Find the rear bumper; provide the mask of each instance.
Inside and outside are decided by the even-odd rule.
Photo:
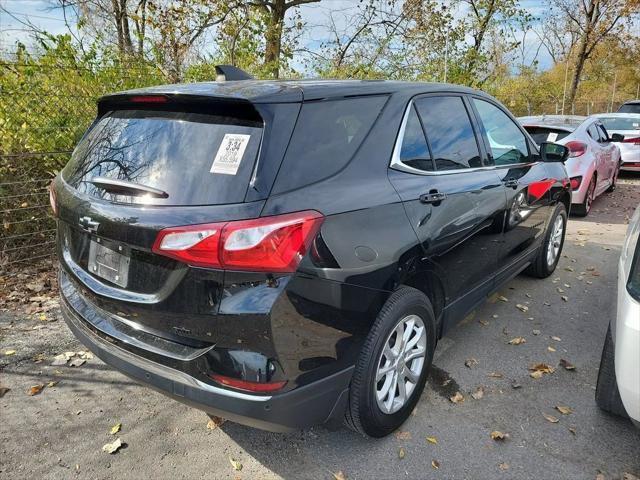
[[[284,432],[326,423],[335,424],[342,421],[348,395],[348,389],[352,374],[352,367],[282,394],[264,395],[254,395],[208,384],[182,371],[137,355],[116,345],[116,340],[100,333],[83,318],[67,299],[62,288],[62,313],[67,324],[77,338],[98,357],[106,363],[139,382],[161,392],[176,400],[204,411],[248,426],[276,432]]]

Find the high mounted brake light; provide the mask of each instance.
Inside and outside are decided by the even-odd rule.
[[[160,103],[165,103],[169,100],[166,96],[162,95],[140,95],[136,96],[129,97],[129,101],[133,103],[151,103],[155,104]]]
[[[293,213],[247,220],[205,224],[168,228],[160,231],[152,248],[152,252],[195,266],[233,270],[279,272],[294,272],[318,231],[324,217],[314,210]]]

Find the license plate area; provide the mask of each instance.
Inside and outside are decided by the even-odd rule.
[[[93,274],[121,287],[127,287],[128,279],[130,260],[130,250],[125,246],[114,244],[106,244],[100,239],[90,240],[89,252],[88,269]]]

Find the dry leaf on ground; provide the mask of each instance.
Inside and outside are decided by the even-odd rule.
[[[560,359],[559,365],[565,369],[566,370],[575,370],[576,368],[575,366],[565,359]]]
[[[561,340],[561,338],[557,336],[551,336],[551,338],[552,340],[560,342]]]
[[[529,307],[525,305],[519,304],[517,304],[516,307],[517,308],[521,311],[523,312],[527,312],[529,309]]]
[[[437,469],[439,469],[440,465],[440,463],[436,460],[432,460],[431,463],[432,468]]]
[[[573,411],[569,406],[556,405],[555,408],[557,410],[564,415],[568,415],[574,412]]]
[[[0,398],[2,398],[5,394],[11,390],[10,388],[2,386],[0,386]]]
[[[29,397],[30,396],[33,396],[38,394],[44,389],[45,385],[43,384],[37,384],[39,385],[35,385],[31,386],[28,392]]]
[[[110,430],[110,434],[113,435],[118,434],[116,433],[120,432],[122,424],[120,423],[116,423]]]
[[[334,473],[333,474],[334,480],[346,480],[347,478],[345,474],[341,471],[339,471]]]
[[[489,322],[485,320],[484,320],[481,319],[477,321],[483,326],[485,326],[489,325]]]
[[[508,342],[508,343],[512,345],[518,345],[526,343],[526,339],[523,337],[516,337],[512,339]]]
[[[460,392],[456,392],[456,394],[451,397],[450,396],[450,401],[453,403],[457,404],[463,402],[464,402],[464,397]]]
[[[639,477],[627,472],[624,472],[622,478],[622,480],[640,480]]]
[[[552,346],[548,346],[547,349],[550,352],[556,352],[556,349],[553,347]]]
[[[477,359],[473,358],[466,359],[464,363],[466,367],[471,368],[478,364],[479,363]]]
[[[397,431],[395,435],[398,440],[410,440],[411,438],[412,437],[410,432],[408,431]]]
[[[491,432],[490,435],[492,439],[497,441],[502,440],[509,438],[509,434],[508,433],[504,433],[496,430]]]
[[[404,459],[406,455],[405,449],[402,447],[400,447],[398,452],[398,456],[400,459]]]
[[[476,400],[483,398],[484,394],[484,388],[481,386],[479,386],[475,391],[471,393],[471,396]]]
[[[432,436],[428,436],[427,438],[426,436],[426,441],[432,444],[438,444],[437,438]]]
[[[498,465],[500,469],[504,471],[509,469],[510,467],[508,463],[504,462],[503,462]]]
[[[221,417],[211,415],[209,418],[207,425],[207,429],[212,430],[213,430],[225,423],[226,419],[225,419]]]
[[[553,416],[546,413],[541,414],[544,416],[546,420],[552,423],[558,423],[559,421],[559,419],[558,418]]]
[[[229,460],[232,466],[235,471],[241,471],[243,467],[242,463],[241,462],[236,460],[231,457],[229,457]]]
[[[508,302],[508,298],[504,296],[500,295],[498,295],[497,299],[503,302]]]
[[[120,438],[117,438],[116,440],[110,443],[105,444],[102,448],[102,451],[109,454],[113,454],[117,452],[123,445],[123,444]]]
[[[86,360],[81,358],[75,358],[71,360],[68,365],[71,367],[79,367],[86,363]]]
[[[531,377],[536,379],[540,378],[544,374],[550,374],[554,372],[555,368],[545,363],[539,363],[533,365],[529,367]]]

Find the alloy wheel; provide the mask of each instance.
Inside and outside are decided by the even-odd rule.
[[[549,267],[553,266],[560,252],[560,247],[561,247],[564,229],[564,220],[561,215],[557,215],[553,225],[547,249],[547,263]]]
[[[375,394],[377,405],[384,414],[393,414],[400,410],[408,401],[414,391],[419,380],[425,363],[426,345],[427,339],[424,321],[417,315],[413,314],[404,317],[396,325],[385,341],[383,350],[379,359],[375,379]]]

